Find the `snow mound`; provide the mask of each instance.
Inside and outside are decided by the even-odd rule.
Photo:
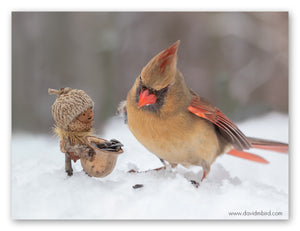
[[[118,138],[124,145],[124,152],[118,159],[116,167],[110,175],[104,178],[98,178],[88,177],[83,171],[79,161],[73,164],[74,173],[73,177],[68,177],[64,171],[64,155],[60,152],[58,139],[49,135],[38,135],[19,133],[12,136],[12,219],[288,219],[288,155],[254,149],[250,152],[260,155],[271,162],[267,165],[255,163],[227,155],[221,155],[212,166],[210,173],[198,188],[191,184],[191,180],[199,182],[202,176],[202,167],[185,168],[180,165],[173,169],[168,169],[157,172],[137,173],[127,173],[131,169],[146,170],[162,166],[160,160],[148,151],[136,140],[122,120],[114,117],[109,120],[105,129],[99,136],[106,139]],[[247,136],[251,136],[288,142],[288,116],[276,113],[273,113],[237,124]],[[140,183],[143,187],[133,189],[132,187]]]

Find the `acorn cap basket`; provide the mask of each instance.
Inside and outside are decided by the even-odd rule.
[[[89,159],[81,158],[81,164],[83,168],[83,169],[89,176],[98,177],[104,177],[111,173],[113,170],[116,164],[118,156],[124,152],[121,148],[117,151],[108,151],[98,148],[97,145],[105,142],[108,140],[103,139],[93,136],[87,136],[85,137],[86,143],[87,145],[95,151],[95,156],[91,159]]]

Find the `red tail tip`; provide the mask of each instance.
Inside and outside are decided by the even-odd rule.
[[[246,152],[233,149],[226,153],[240,158],[241,158],[256,162],[266,164],[270,163],[269,162],[263,158],[257,155],[250,153]]]

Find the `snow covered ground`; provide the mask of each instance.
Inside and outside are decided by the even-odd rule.
[[[73,177],[68,177],[64,170],[64,155],[60,152],[58,139],[50,135],[13,134],[12,141],[12,171],[11,175],[12,187],[12,218],[17,219],[287,219],[289,215],[289,178],[288,155],[252,149],[252,153],[258,154],[271,162],[267,165],[259,164],[227,155],[220,156],[212,166],[210,174],[196,189],[189,180],[201,181],[202,170],[199,166],[188,169],[181,166],[157,172],[151,172],[135,174],[126,172],[133,168],[145,170],[162,166],[158,158],[146,150],[142,145],[138,143],[120,118],[112,118],[102,133],[96,135],[106,139],[116,138],[124,144],[124,153],[119,157],[115,170],[108,176],[104,178],[90,178],[83,171],[79,161],[73,165],[74,173]],[[249,136],[271,139],[288,143],[288,116],[276,113],[273,113],[237,124],[243,132]],[[144,184],[143,188],[133,189],[135,184]],[[265,212],[265,215],[259,215],[258,212]],[[233,211],[241,214],[231,215]]]

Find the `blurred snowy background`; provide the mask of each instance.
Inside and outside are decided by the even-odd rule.
[[[138,143],[120,119],[113,117],[119,101],[123,100],[144,65],[155,55],[176,41],[181,40],[178,55],[178,67],[185,77],[187,83],[198,93],[220,108],[227,116],[237,123],[246,135],[288,142],[288,12],[211,12],[207,13],[201,12],[89,12],[12,12],[12,209],[12,217],[18,219],[77,218],[88,219],[135,218],[228,219],[284,219],[288,217],[288,156],[265,151],[253,150],[271,162],[267,165],[258,164],[225,155],[219,158],[213,166],[207,179],[196,189],[188,180],[200,181],[203,169],[197,167],[186,169],[182,167],[157,173],[131,174],[126,172],[133,167],[143,170],[160,166],[161,162]],[[104,179],[90,178],[83,172],[79,162],[75,163],[74,174],[70,179],[64,172],[64,158],[59,149],[58,140],[50,134],[54,122],[51,113],[51,106],[56,98],[47,94],[48,87],[58,89],[66,86],[84,90],[95,102],[95,126],[98,136],[109,139],[118,138],[124,145],[124,154],[120,157],[113,173]],[[269,210],[283,212],[280,217],[248,217],[228,216],[229,211]],[[138,183],[145,184],[143,188],[135,190],[131,187]]]
[[[272,111],[288,112],[288,12],[250,12],[246,13],[232,12],[221,13],[213,12],[122,12],[75,13],[53,12],[13,12],[12,18],[12,131],[20,130],[47,133],[53,123],[50,108],[56,97],[47,94],[48,87],[58,89],[66,86],[85,90],[95,102],[95,125],[99,127],[103,125],[105,120],[113,115],[118,104],[124,98],[142,69],[152,57],[178,40],[181,40],[178,55],[178,66],[189,86],[200,95],[219,107],[225,114],[235,121],[240,121]]]

